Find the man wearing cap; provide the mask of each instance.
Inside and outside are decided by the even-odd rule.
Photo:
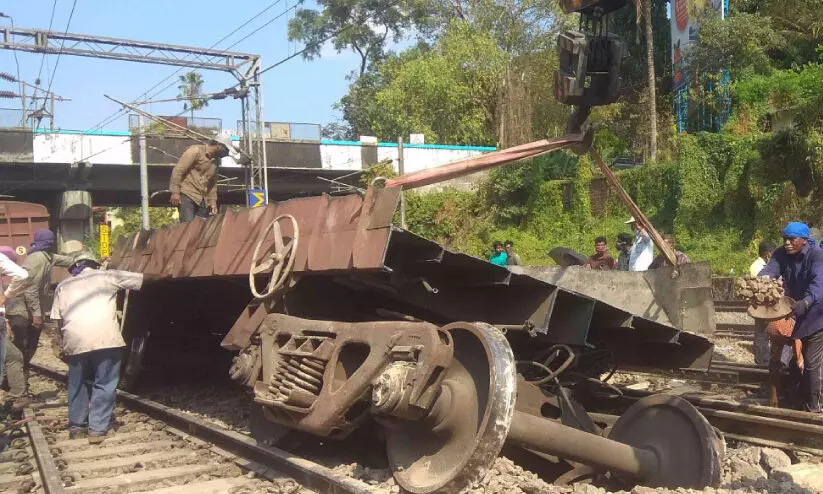
[[[62,337],[62,350],[68,365],[68,380],[69,432],[72,439],[79,438],[87,432],[91,444],[102,442],[108,430],[114,406],[121,363],[122,349],[125,345],[116,316],[116,294],[120,289],[140,290],[144,284],[160,276],[113,270],[99,270],[100,265],[91,255],[83,254],[76,258],[69,269],[72,276],[60,283],[56,289],[50,318],[58,322],[58,330]]]
[[[236,160],[240,160],[240,153],[229,137],[220,136],[203,145],[193,145],[188,147],[172,171],[170,182],[170,203],[178,208],[180,223],[191,222],[195,216],[206,218],[217,213],[217,198],[216,177],[218,161],[225,157],[229,156]]]
[[[624,223],[631,227],[634,234],[634,242],[631,246],[629,264],[629,271],[647,271],[653,260],[654,254],[654,246],[648,232],[641,226],[637,224],[636,220],[633,216]]]
[[[32,242],[22,266],[29,274],[30,282],[26,291],[20,295],[9,299],[6,304],[7,310],[7,319],[12,332],[14,343],[18,349],[22,352],[25,364],[29,363],[37,350],[41,333],[43,321],[43,313],[48,314],[48,309],[46,305],[51,284],[51,273],[54,266],[68,268],[72,261],[72,257],[56,254],[56,236],[51,230],[43,228],[35,231]]]
[[[804,366],[802,386],[806,410],[819,413],[823,407],[823,330],[823,272],[823,251],[809,241],[810,234],[808,225],[798,222],[791,222],[783,230],[783,245],[775,250],[769,262],[758,275],[773,278],[782,277],[785,294],[793,299],[792,309],[795,319],[793,338],[802,340]]]

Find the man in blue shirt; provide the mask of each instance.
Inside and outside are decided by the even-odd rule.
[[[507,253],[505,252],[503,244],[497,240],[493,244],[493,252],[488,261],[493,264],[505,267],[507,265],[508,257]]]
[[[803,381],[804,399],[806,409],[813,412],[820,412],[823,406],[823,249],[818,248],[809,240],[810,234],[808,225],[798,222],[791,222],[783,230],[783,245],[775,250],[769,262],[758,275],[773,278],[782,277],[785,294],[795,300],[792,308],[796,321],[794,328],[793,338],[802,339],[804,360]]]

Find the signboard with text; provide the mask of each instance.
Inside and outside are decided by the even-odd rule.
[[[104,222],[99,225],[99,237],[100,257],[102,258],[110,256],[110,226]]]

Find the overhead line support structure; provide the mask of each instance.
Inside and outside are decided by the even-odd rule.
[[[241,88],[248,87],[251,97],[244,97],[241,102],[243,141],[252,159],[246,186],[250,189],[264,189],[268,195],[266,167],[266,149],[263,132],[262,88],[262,73],[259,55],[221,50],[80,34],[21,28],[0,27],[0,49],[5,49],[47,54],[59,54],[184,67],[195,69],[229,72],[237,79]]]

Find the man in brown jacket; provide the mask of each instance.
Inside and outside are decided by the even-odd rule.
[[[217,199],[216,178],[217,166],[223,157],[231,156],[236,161],[240,161],[240,154],[230,138],[223,136],[219,136],[206,144],[189,146],[183,154],[171,173],[170,188],[171,194],[170,203],[178,208],[180,222],[190,222],[197,216],[204,218],[217,213]]]

